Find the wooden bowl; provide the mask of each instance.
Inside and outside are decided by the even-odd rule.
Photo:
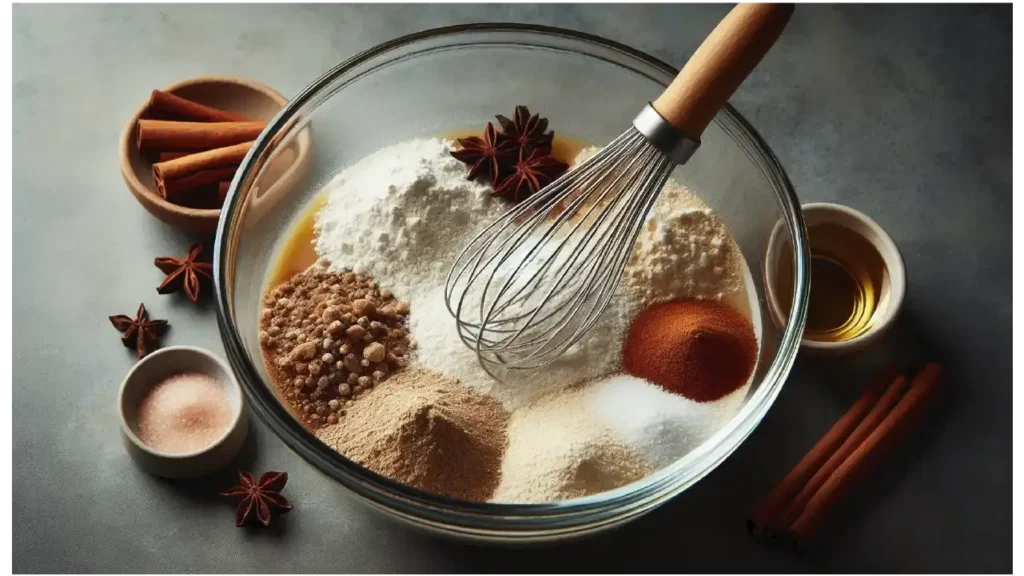
[[[148,98],[131,117],[121,135],[119,150],[121,172],[125,181],[135,198],[154,216],[182,230],[202,234],[215,233],[221,210],[186,207],[166,201],[157,191],[152,176],[152,160],[142,156],[135,143],[136,124],[145,113],[149,102]],[[266,85],[243,78],[227,76],[204,76],[185,80],[166,86],[163,90],[202,104],[268,121],[288,102],[281,94]],[[297,161],[292,164],[296,170],[303,165],[308,147],[308,137],[297,141]]]

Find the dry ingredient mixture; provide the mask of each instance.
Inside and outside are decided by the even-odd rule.
[[[509,415],[495,399],[477,393],[437,373],[417,368],[410,368],[402,371],[358,399],[341,421],[318,432],[318,438],[347,457],[384,476],[430,492],[463,499],[482,501],[489,499],[497,486],[507,441],[505,430]]]
[[[350,272],[332,273],[317,266],[281,283],[266,295],[261,313],[259,338],[267,366],[284,397],[298,413],[301,420],[310,428],[336,423],[353,397],[372,387],[406,364],[408,352],[413,345],[405,329],[405,317],[409,311],[408,304],[395,298],[389,290],[379,288],[371,277]]]
[[[384,148],[343,170],[325,189],[326,202],[315,218],[315,247],[321,263],[269,292],[262,322],[261,344],[286,396],[325,443],[372,470],[412,486],[459,498],[505,502],[547,502],[582,496],[622,486],[676,460],[700,444],[732,416],[742,402],[744,386],[714,402],[696,403],[639,378],[623,374],[623,344],[632,319],[653,304],[684,298],[713,303],[734,302],[745,293],[746,263],[721,220],[680,183],[670,179],[649,217],[626,270],[619,292],[588,336],[542,371],[486,371],[458,336],[442,295],[449,267],[467,241],[534,188],[522,179],[507,184],[523,166],[510,159],[510,150],[531,148],[526,156],[549,157],[553,143],[544,120],[522,108],[513,120],[500,118],[504,133],[491,127],[477,140],[415,139]],[[401,299],[402,314],[377,320],[384,349],[397,355],[375,379],[376,365],[361,365],[361,372],[345,372],[349,356],[359,359],[358,337],[343,354],[323,315],[346,314],[357,298],[369,300],[378,310]],[[322,304],[323,286],[335,282],[334,302]],[[354,312],[339,319],[344,326],[361,325]],[[580,151],[577,162],[595,154],[597,147]],[[349,385],[342,395],[334,381],[340,379]]]
[[[135,432],[141,441],[153,449],[170,454],[188,454],[204,449],[219,440],[228,431],[233,419],[233,410],[229,397],[221,384],[211,376],[198,373],[184,373],[169,377],[153,386],[139,402]]]

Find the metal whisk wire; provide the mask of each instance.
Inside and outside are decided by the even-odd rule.
[[[467,245],[453,266],[445,285],[446,306],[457,320],[458,333],[466,345],[476,350],[482,362],[516,370],[541,367],[565,352],[594,326],[614,295],[632,247],[645,218],[674,164],[641,133],[631,128],[588,161],[570,171],[487,227]]]
[[[468,244],[452,267],[444,287],[445,301],[464,343],[475,350],[485,368],[535,369],[546,365],[573,347],[596,323],[613,298],[639,232],[672,169],[691,157],[705,128],[780,35],[793,11],[793,5],[739,4],[722,20],[659,98],[642,109],[630,128],[589,160],[572,169],[487,227]]]

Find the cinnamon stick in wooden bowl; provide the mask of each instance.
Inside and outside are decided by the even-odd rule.
[[[159,194],[165,199],[173,200],[175,195],[191,190],[196,186],[215,183],[231,179],[235,171],[251,147],[254,142],[250,141],[229,146],[217,148],[193,154],[189,154],[153,164],[153,177]],[[202,183],[194,183],[198,179],[202,179]],[[162,156],[175,153],[163,153]]]
[[[121,135],[119,150],[121,172],[132,194],[154,216],[178,228],[195,233],[210,234],[215,231],[226,192],[225,182],[230,182],[251,144],[266,124],[288,102],[281,94],[266,85],[243,78],[226,76],[205,76],[184,80],[148,94],[146,100],[130,118]],[[309,144],[308,137],[298,143],[296,170],[304,166]]]

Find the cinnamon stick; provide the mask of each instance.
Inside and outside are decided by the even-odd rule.
[[[206,185],[219,182],[233,177],[237,167],[229,167],[227,168],[220,168],[196,172],[179,179],[160,182],[158,184],[158,189],[163,197],[168,199],[172,199],[176,196]]]
[[[203,170],[240,164],[253,142],[249,141],[233,145],[182,156],[165,162],[159,162],[153,166],[154,176],[163,179],[173,179],[191,173]]]
[[[784,509],[812,476],[829,458],[857,426],[875,403],[884,386],[899,372],[895,365],[889,365],[879,380],[864,390],[860,397],[848,410],[763,500],[754,506],[748,517],[748,529],[754,534],[760,536],[770,527],[778,524],[777,519]]]
[[[183,122],[160,120],[140,119],[138,123],[138,133],[137,142],[140,150],[172,151],[177,150],[205,150],[227,146],[253,140],[261,133],[267,123],[261,122]]]
[[[221,110],[192,101],[171,93],[153,89],[148,106],[149,112],[168,114],[190,120],[202,122],[223,122],[252,121],[253,119],[241,114]]]
[[[833,473],[847,458],[877,427],[901,397],[907,385],[906,377],[898,376],[888,387],[871,410],[851,433],[843,443],[815,473],[780,516],[777,528],[782,529],[791,525],[802,513],[807,503],[817,492]]]
[[[193,154],[198,153],[195,151],[177,151],[175,152],[160,152],[158,158],[158,162],[165,162],[176,159]]]
[[[222,202],[225,200],[230,187],[230,181],[220,181],[218,188],[218,196]]]
[[[791,526],[790,530],[797,542],[805,541],[813,532],[830,509],[850,485],[865,469],[866,464],[895,444],[936,391],[941,374],[941,368],[938,364],[930,363],[923,368],[914,379],[909,389],[892,410],[861,444],[848,457],[835,471],[808,502],[803,512]]]
[[[153,176],[159,192],[165,199],[175,194],[189,190],[193,187],[214,182],[218,182],[225,179],[207,180],[203,178],[189,178],[195,174],[229,168],[228,179],[230,179],[253,143],[246,142],[239,144],[188,155],[153,165]],[[188,187],[190,183],[195,185]]]

